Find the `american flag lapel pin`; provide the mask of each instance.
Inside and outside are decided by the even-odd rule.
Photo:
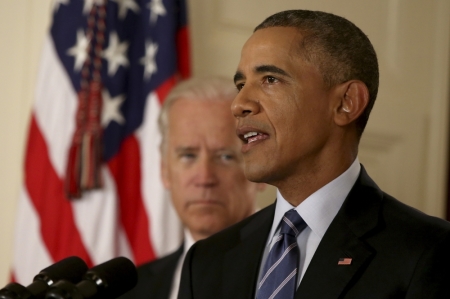
[[[352,258],[339,258],[338,265],[351,265],[352,261]]]

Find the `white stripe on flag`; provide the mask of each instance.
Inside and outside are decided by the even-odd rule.
[[[86,192],[81,199],[72,201],[72,205],[74,213],[75,221],[84,243],[89,253],[94,264],[98,264],[117,256],[118,247],[116,243],[119,222],[117,213],[118,209],[117,204],[117,195],[114,181],[109,172],[106,166],[102,166],[102,174],[104,182],[103,189]]]
[[[36,116],[36,120],[47,144],[51,163],[59,178],[63,178],[65,175],[67,156],[68,151],[75,128],[75,119],[76,107],[78,100],[68,76],[60,62],[54,47],[52,39],[49,36],[45,39],[40,69],[38,74],[34,108]]]
[[[182,236],[182,227],[177,215],[170,201],[165,195],[160,174],[160,157],[159,146],[161,138],[157,124],[157,120],[160,109],[160,103],[156,93],[152,92],[147,98],[147,102],[144,114],[144,121],[142,125],[136,132],[136,137],[139,141],[141,153],[146,153],[142,155],[142,192],[147,213],[149,215],[152,243],[157,256],[162,256],[174,250],[179,246]]]
[[[41,237],[41,233],[39,229],[40,225],[39,217],[34,208],[25,187],[22,187],[17,209],[18,211],[15,229],[14,252],[14,275],[17,282],[23,285],[27,285],[31,283],[34,276],[41,270],[53,263],[51,258]]]
[[[125,233],[122,227],[120,226],[118,227],[117,236],[117,245],[118,249],[117,256],[123,256],[128,258],[133,261],[133,254],[127,238]]]

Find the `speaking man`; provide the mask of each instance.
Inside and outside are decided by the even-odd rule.
[[[141,298],[162,299],[177,298],[182,262],[187,251],[194,242],[206,238],[254,213],[257,190],[263,190],[265,185],[249,182],[244,176],[242,155],[240,151],[240,141],[235,134],[235,120],[230,111],[231,103],[237,92],[231,80],[216,78],[201,79],[193,78],[180,84],[172,90],[163,104],[159,118],[159,127],[162,137],[161,149],[162,159],[161,169],[164,186],[169,191],[171,199],[177,213],[185,227],[185,236],[183,245],[175,252],[165,257],[138,267],[138,283],[136,287],[121,298],[126,299],[136,299]]]
[[[179,299],[242,298],[274,299],[307,298],[450,298],[450,223],[428,216],[403,204],[382,191],[370,178],[358,159],[358,144],[376,98],[379,79],[377,57],[369,40],[362,31],[346,19],[328,13],[313,11],[295,10],[277,13],[263,21],[244,45],[235,77],[235,83],[239,92],[232,105],[232,111],[238,122],[236,132],[242,142],[246,178],[252,181],[270,183],[278,188],[277,199],[275,203],[236,225],[194,245],[185,259],[179,295]]]

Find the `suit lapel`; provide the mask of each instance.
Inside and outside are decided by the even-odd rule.
[[[296,293],[296,298],[302,299],[309,298],[339,298],[358,277],[357,273],[362,271],[370,262],[375,253],[373,249],[363,241],[362,237],[380,225],[378,221],[382,196],[382,192],[370,178],[362,166],[360,176],[349,194],[342,207],[329,227],[317,249]],[[346,258],[343,265],[338,264],[340,258]]]
[[[240,236],[240,241],[225,255],[223,267],[224,273],[230,274],[223,276],[222,280],[223,289],[221,293],[223,298],[245,298],[247,299],[254,298],[257,278],[259,271],[259,266],[264,250],[267,239],[272,223],[275,210],[275,205],[273,204],[258,213],[246,226],[242,228]]]

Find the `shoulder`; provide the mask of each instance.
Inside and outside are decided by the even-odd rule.
[[[445,239],[450,237],[450,222],[433,216],[428,215],[414,208],[409,206],[383,191],[370,179],[363,169],[357,185],[355,195],[349,198],[349,204],[346,208],[347,214],[358,221],[353,221],[353,227],[354,231],[359,231],[355,224],[372,228],[365,231],[368,235],[364,234],[370,240],[383,240],[381,248],[400,250],[407,250],[412,254],[418,254],[441,242],[443,238]]]
[[[201,265],[201,267],[213,267],[222,261],[227,253],[237,248],[243,249],[256,244],[264,243],[271,226],[275,209],[275,205],[273,204],[222,231],[217,233],[206,239],[196,242],[190,249],[186,257],[186,260],[193,265]]]
[[[271,204],[252,215],[237,223],[215,234],[206,239],[199,241],[194,245],[198,248],[208,247],[208,249],[215,248],[221,248],[232,247],[235,243],[240,241],[241,239],[251,235],[254,232],[261,229],[264,229],[264,225],[268,223],[272,224],[273,217],[275,210],[275,205]]]
[[[137,267],[138,276],[146,276],[154,274],[157,274],[166,269],[171,268],[175,269],[176,265],[182,254],[183,250],[183,245],[181,245],[176,251],[170,254],[147,263],[141,265]]]
[[[152,295],[155,298],[167,298],[170,290],[174,273],[178,262],[183,252],[183,244],[178,249],[178,250],[166,256],[144,264],[137,267],[138,279],[136,286],[118,299],[134,299],[147,298]]]
[[[442,219],[428,215],[403,203],[381,190],[362,168],[360,175],[338,214],[329,229],[331,229],[334,223],[335,228],[334,232],[339,229],[344,230],[348,226],[355,236],[363,240],[378,253],[382,252],[388,255],[405,251],[404,257],[408,256],[417,258],[424,252],[434,245],[440,243],[442,238],[447,238],[450,234],[450,223]]]
[[[450,236],[450,222],[437,217],[431,216],[424,213],[403,203],[389,195],[383,192],[382,211],[381,209],[383,223],[386,227],[395,228],[402,235],[412,242],[425,242],[429,245],[435,242],[439,242],[444,238]]]
[[[443,236],[450,233],[450,222],[439,218],[428,215],[416,209],[405,204],[388,194],[382,191],[368,175],[364,168],[362,167],[360,176],[347,199],[347,203],[343,207],[348,220],[358,225],[353,225],[353,230],[362,232],[371,232],[370,228],[376,228],[377,231],[386,230],[394,235],[398,234],[410,239],[422,238],[424,240],[438,239]],[[364,231],[358,229],[362,226],[366,226]]]

